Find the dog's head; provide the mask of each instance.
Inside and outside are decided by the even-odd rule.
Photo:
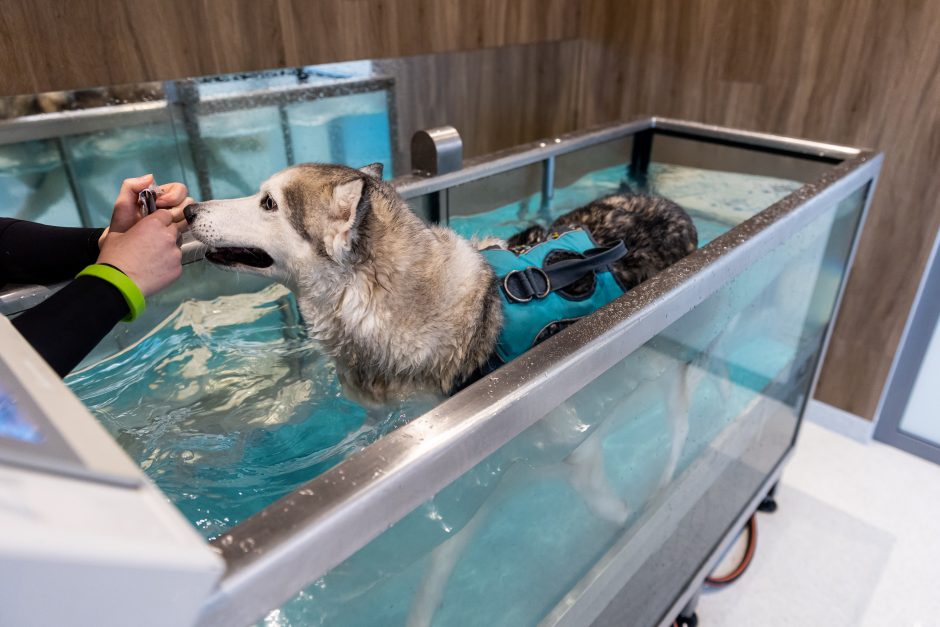
[[[333,273],[355,262],[361,255],[360,244],[373,208],[371,201],[374,191],[381,184],[382,164],[376,163],[357,170],[343,166],[312,164],[294,166],[277,173],[261,184],[259,193],[248,197],[228,200],[215,200],[189,205],[184,212],[194,238],[208,245],[206,260],[218,265],[268,276],[289,284],[301,276]]]

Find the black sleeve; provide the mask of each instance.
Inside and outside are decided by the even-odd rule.
[[[118,289],[108,282],[93,276],[83,276],[76,279],[42,303],[23,313],[12,321],[16,328],[59,375],[64,377],[78,364],[129,311],[129,307]]]
[[[94,263],[99,254],[98,241],[104,229],[47,226],[17,219],[0,218],[0,286],[9,283],[34,283],[47,284],[71,279],[86,266]]]

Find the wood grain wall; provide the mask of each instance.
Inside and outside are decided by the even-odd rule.
[[[271,0],[3,0],[0,16],[0,96],[245,71],[346,60],[413,55],[578,38],[581,4],[563,0]]]
[[[940,224],[940,177],[937,173],[940,143],[940,2],[929,0],[856,0],[833,2],[814,0],[595,0],[586,5],[582,27],[586,38],[580,123],[597,123],[639,114],[657,114],[743,128],[876,148],[886,153],[886,162],[847,290],[817,392],[818,399],[869,419],[873,417],[933,237]]]
[[[447,124],[458,128],[463,139],[465,158],[484,154],[538,139],[578,129],[577,108],[581,42],[577,40],[560,41],[413,57],[374,62],[375,71],[395,77],[396,87],[399,154],[407,157],[410,151],[410,138],[415,131]],[[399,164],[408,165],[407,159],[399,159]]]

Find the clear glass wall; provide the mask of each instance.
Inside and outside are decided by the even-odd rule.
[[[854,231],[868,190],[860,189],[767,254],[728,284],[334,570],[267,617],[265,625],[532,625],[558,616],[577,595],[575,589],[588,572],[619,562],[629,575],[616,610],[632,624],[651,624],[661,618],[689,570],[672,568],[672,559],[700,565],[714,548],[700,540],[722,534],[789,449],[845,269]]]

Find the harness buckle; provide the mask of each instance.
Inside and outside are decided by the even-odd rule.
[[[552,289],[550,278],[542,268],[533,266],[520,270],[513,270],[506,274],[503,280],[503,289],[508,299],[515,302],[522,303],[531,302],[533,298],[542,299],[546,297],[551,293]],[[510,280],[514,275],[518,275],[519,279],[518,283],[524,287],[527,294],[518,295],[513,292],[510,286]],[[541,276],[545,286],[543,291],[539,292],[530,275],[536,273]]]

